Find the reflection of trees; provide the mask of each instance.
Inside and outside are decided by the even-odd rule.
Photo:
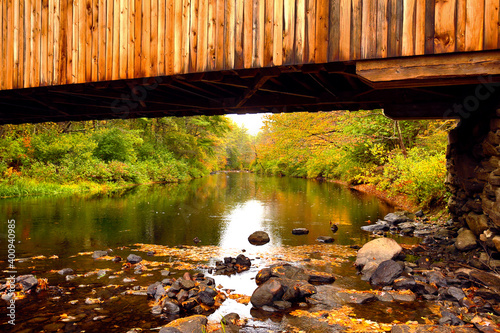
[[[132,244],[139,242],[166,245],[192,244],[193,237],[198,236],[204,245],[219,244],[225,217],[233,208],[250,200],[257,200],[263,203],[265,208],[265,219],[262,223],[280,237],[287,240],[284,244],[299,242],[314,243],[318,235],[330,235],[329,220],[342,224],[336,236],[337,242],[348,244],[353,243],[349,238],[359,233],[359,228],[368,218],[374,221],[386,211],[377,200],[358,196],[333,183],[322,183],[301,179],[256,176],[248,173],[223,173],[184,183],[134,187],[119,194],[95,196],[49,197],[14,199],[6,199],[0,202],[2,219],[15,217],[18,240],[22,241],[19,254],[66,254]],[[290,229],[304,225],[312,231],[304,238],[291,238]],[[6,225],[2,224],[0,233],[7,234]],[[30,230],[27,234],[20,230]]]

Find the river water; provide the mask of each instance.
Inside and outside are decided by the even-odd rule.
[[[95,196],[57,196],[29,198],[4,199],[0,201],[1,279],[7,277],[7,220],[15,218],[16,244],[16,274],[34,274],[38,277],[47,279],[52,288],[36,295],[30,295],[16,302],[16,327],[8,326],[4,301],[0,310],[0,331],[47,331],[126,332],[133,328],[147,329],[165,325],[165,320],[153,315],[145,297],[123,294],[134,286],[144,286],[162,279],[157,270],[138,276],[127,272],[112,280],[110,276],[120,270],[120,266],[113,270],[110,260],[92,260],[89,251],[113,249],[113,256],[118,255],[124,258],[140,244],[153,244],[171,247],[182,245],[195,246],[192,239],[198,236],[200,253],[208,249],[212,250],[210,259],[204,258],[203,264],[209,265],[229,254],[244,253],[253,260],[256,268],[233,277],[215,276],[216,283],[239,293],[250,295],[256,286],[252,279],[257,271],[263,253],[279,253],[281,249],[317,244],[317,236],[334,236],[335,246],[361,245],[372,239],[370,234],[361,231],[360,227],[383,216],[394,208],[374,197],[350,190],[333,183],[291,178],[267,177],[242,172],[238,173],[220,173],[186,183],[133,187],[114,194]],[[351,262],[330,268],[316,267],[343,276],[337,283],[345,287],[370,288],[356,276]],[[228,299],[212,318],[234,310],[245,317],[257,317],[251,311],[251,305],[243,305]],[[256,230],[269,232],[271,242],[259,248],[248,243],[247,237]],[[68,282],[56,271],[67,267],[72,268],[79,276],[76,280]],[[164,257],[146,257],[146,253],[136,253],[150,261],[171,262],[180,258]],[[292,235],[291,229],[306,226],[310,234],[301,236]],[[99,305],[84,304],[87,297],[107,300]],[[175,277],[181,276],[188,268],[171,269]],[[330,229],[330,220],[340,228],[335,236]],[[397,238],[398,242],[417,243],[415,238]],[[93,273],[100,269],[107,269],[105,277]],[[135,279],[133,283],[122,282],[125,275]],[[78,319],[62,321],[67,316]]]

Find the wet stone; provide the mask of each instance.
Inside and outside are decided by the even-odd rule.
[[[162,306],[163,310],[164,313],[173,315],[175,314],[179,314],[180,312],[180,307],[176,304],[167,300],[168,301],[164,301]]]
[[[97,250],[93,252],[92,257],[93,259],[97,259],[108,255],[108,252],[107,251]]]
[[[304,235],[309,233],[309,230],[306,228],[296,228],[292,230],[292,234],[297,235]]]
[[[194,287],[195,286],[195,282],[191,280],[187,280],[182,278],[178,280],[182,289],[188,290]]]
[[[329,236],[319,236],[317,239],[318,242],[325,243],[332,243],[334,242],[334,238]]]
[[[132,264],[136,264],[142,261],[142,258],[139,256],[134,254],[130,254],[127,258],[127,261]]]
[[[248,237],[248,241],[253,245],[263,245],[269,242],[270,240],[269,236],[266,232],[262,231],[257,231],[253,233]]]
[[[171,274],[170,271],[166,270],[162,270],[164,271],[161,271],[161,275],[164,276],[169,276]]]
[[[73,269],[69,268],[65,268],[60,270],[59,269],[58,274],[62,275],[66,275],[73,274]]]

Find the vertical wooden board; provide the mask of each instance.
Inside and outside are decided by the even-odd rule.
[[[127,78],[135,78],[135,40],[136,42],[135,33],[135,16],[136,18],[135,9],[135,0],[127,0],[128,4],[128,39],[127,62]]]
[[[362,20],[363,6],[363,0],[352,0],[351,36],[350,44],[351,48],[350,56],[351,60],[361,59]],[[370,1],[366,0],[364,1]]]
[[[339,38],[339,60],[349,60],[350,56],[350,45],[351,23],[351,0],[340,0],[340,18],[339,22],[340,26],[339,31],[340,31]]]
[[[98,38],[98,58],[97,62],[98,66],[97,71],[97,76],[99,81],[105,80],[106,68],[106,0],[98,0],[98,32],[97,30]]]
[[[253,43],[253,39],[252,35],[253,31],[253,0],[244,0],[244,25],[243,29],[244,31],[243,52],[244,68],[248,68],[252,67]]]
[[[394,57],[401,56],[402,52],[402,35],[403,13],[403,4],[402,0],[389,0],[388,13],[388,20],[389,24],[388,35],[388,57]]]
[[[166,17],[165,34],[166,38],[165,45],[165,74],[170,75],[174,74],[174,49],[175,45],[174,44],[175,32],[176,26],[174,25],[175,19],[174,6],[174,2],[166,0]]]
[[[165,61],[166,59],[165,54],[166,32],[166,0],[158,0],[158,46],[157,50],[158,68],[158,75],[165,75],[166,70],[165,67]]]
[[[253,0],[253,25],[252,34],[253,40],[252,63],[252,67],[262,67],[264,62],[264,2],[260,0]]]
[[[273,52],[273,60],[274,66],[281,66],[283,63],[283,0],[274,0],[274,24],[273,31],[274,29]]]
[[[273,23],[274,13],[274,0],[265,0],[265,6],[264,39],[264,55],[263,66],[268,67],[273,65],[273,45],[274,31],[273,27],[274,21]]]
[[[434,33],[435,11],[435,0],[425,0],[425,54],[434,54],[434,37],[435,31]]]
[[[52,80],[54,86],[60,84],[60,57],[61,59],[60,52],[60,0],[55,0],[52,8],[53,12],[54,22],[53,36],[54,44],[53,48],[54,58],[54,72]]]
[[[114,24],[113,26],[114,16],[113,14],[114,10],[114,0],[107,0],[106,13],[106,80],[112,80],[113,74],[113,60],[114,62],[113,55],[113,35],[114,35],[113,31]]]
[[[150,58],[149,60],[150,72],[148,76],[158,76],[158,0],[151,0],[150,19],[151,28],[150,29]]]
[[[34,46],[33,49],[34,50],[33,63],[34,73],[33,71],[34,80],[32,86],[36,87],[40,86],[40,82],[41,74],[40,75],[41,67],[41,61],[40,63],[42,41],[41,40],[41,29],[42,25],[41,16],[42,5],[41,1],[34,0],[35,5],[33,7],[33,19],[32,30],[34,38],[33,41]]]
[[[208,43],[208,27],[209,23],[208,18],[208,0],[199,0],[198,28],[198,48],[197,71],[202,72],[207,70],[207,61],[208,49],[207,51]]]
[[[142,0],[135,0],[134,3],[134,77],[137,78],[141,77],[142,71],[142,27]],[[180,2],[182,0],[175,0]],[[109,27],[109,20],[107,24]]]
[[[293,51],[294,57],[294,64],[301,64],[304,60],[304,53],[306,37],[306,0],[295,0],[295,39]]]
[[[215,17],[215,70],[222,70],[224,67],[224,15],[225,5],[224,0],[217,0],[217,3]]]
[[[425,5],[425,1],[416,1],[415,37],[415,55],[421,55],[425,54],[425,35],[426,37],[425,28],[426,10]]]
[[[109,46],[111,53],[111,58],[108,58],[110,61],[109,67],[111,68],[111,80],[117,80],[119,77],[120,63],[119,59],[120,51],[120,15],[120,0],[107,0],[113,2],[113,6],[111,18],[112,20],[112,25],[110,21],[111,35],[111,41]]]
[[[305,42],[305,48],[304,52],[305,54],[304,59],[304,63],[315,63],[316,43],[316,5],[315,0],[306,0],[305,30],[306,41]]]
[[[86,0],[79,0],[79,4],[78,9],[79,10],[78,17],[78,26],[79,24],[78,33],[78,47],[77,49],[78,53],[77,74],[76,79],[76,83],[81,83],[85,81],[86,69],[86,48],[87,26],[87,15]]]
[[[238,0],[240,1],[236,1],[235,16],[236,14],[235,23],[235,62],[234,66],[236,69],[240,69],[244,67],[244,63],[243,48],[245,36],[244,33],[244,6],[245,4],[243,0]],[[213,58],[215,59],[215,47],[212,54],[212,46],[210,43],[212,33],[215,37],[215,30],[212,28],[213,32],[209,33],[209,61]],[[215,2],[215,0],[208,0],[211,2]],[[212,13],[208,15],[212,18]],[[212,66],[209,67],[212,68]]]
[[[198,46],[197,48],[198,37],[197,39],[198,33],[198,22],[199,0],[191,0],[191,6],[190,11],[191,9],[190,36],[190,44],[189,59],[189,63],[188,72],[195,72],[197,67],[197,54]]]
[[[127,11],[128,9],[127,4],[127,0],[120,0],[119,5],[119,11],[115,13],[119,19],[119,38],[118,42],[119,52],[119,60],[118,77],[121,79],[127,79],[127,72],[128,38],[128,15]]]
[[[457,0],[456,33],[456,52],[465,52],[465,42],[466,20],[466,12],[467,0]]]
[[[377,26],[376,49],[376,58],[387,58],[388,26],[388,11],[387,13],[388,0],[378,0],[377,7]]]
[[[284,15],[283,38],[283,64],[290,65],[294,63],[294,54],[295,28],[295,0],[284,0]]]
[[[329,24],[328,39],[329,39],[328,46],[328,62],[339,61],[339,50],[340,28],[340,0],[330,0],[329,20]],[[382,2],[385,0],[379,0]]]
[[[415,54],[415,38],[416,34],[415,23],[415,13],[416,9],[415,4],[415,0],[403,0],[403,29],[402,52],[402,56],[410,56]]]
[[[19,0],[14,0],[12,4],[13,4],[12,11],[13,9],[13,47],[11,48],[13,55],[12,88],[18,88],[18,79],[19,63],[19,59],[20,55],[19,54],[20,42],[19,35],[20,25],[19,4]]]
[[[182,33],[181,38],[182,36],[181,45],[181,73],[187,73],[189,69],[189,61],[190,41],[190,37],[191,31],[190,27],[191,1],[189,0],[183,0],[182,19]]]
[[[435,30],[434,47],[435,53],[446,53],[455,51],[456,25],[455,26],[456,12],[456,0],[436,0],[435,7]]]
[[[328,55],[329,33],[329,11],[330,7],[329,4],[330,0],[317,0],[316,23],[316,48],[315,61],[318,63],[324,63],[328,61]]]
[[[13,26],[12,11],[12,0],[6,1],[1,1],[4,6],[3,15],[4,15],[3,22],[3,28],[4,48],[2,51],[2,67],[1,69],[3,73],[3,83],[4,89],[12,89],[12,78],[13,54],[11,50],[13,49],[13,44],[12,46],[13,39],[12,35],[13,31],[12,26]]]
[[[174,73],[177,74],[181,72],[182,66],[182,55],[181,51],[182,45],[182,22],[183,4],[183,0],[174,0]]]
[[[41,17],[41,50],[40,61],[41,67],[40,74],[40,85],[46,86],[49,82],[49,63],[48,65],[49,59],[48,48],[49,40],[48,35],[49,23],[48,19],[49,19],[49,0],[42,0]],[[51,55],[51,60],[53,60]]]
[[[19,42],[18,40],[19,48],[19,53],[17,75],[18,75],[17,82],[17,88],[24,88],[24,73],[25,69],[24,65],[25,61],[25,41],[26,43],[25,36],[25,21],[24,19],[25,1],[21,0],[19,3],[18,18],[19,16]]]
[[[91,34],[92,32],[91,58],[92,56],[91,63],[91,81],[93,82],[98,81],[98,51],[99,41],[98,18],[99,12],[98,8],[98,4],[99,0],[92,0],[92,27]]]
[[[67,17],[66,32],[67,39],[66,56],[66,84],[70,84],[73,80],[73,59],[74,51],[73,53],[74,39],[74,34],[75,28],[73,20],[74,20],[74,0],[68,0],[66,8]],[[32,28],[33,26],[33,20],[32,22]]]
[[[484,9],[485,0],[476,0],[472,1],[467,1],[466,14],[465,48],[466,51],[479,51],[483,49],[484,37],[484,26],[485,24],[484,19],[485,7]]]
[[[377,29],[377,5],[376,1],[370,0],[364,0],[362,4],[362,18],[361,41],[361,57],[364,59],[371,58],[375,57],[376,53]]]
[[[498,0],[485,0],[485,18],[484,45],[484,50],[496,49],[500,46],[498,45],[499,35],[499,6],[500,4]]]
[[[31,61],[31,54],[32,50],[31,45],[31,0],[26,0],[24,3],[24,8],[22,16],[24,23],[24,29],[25,43],[24,48],[23,71],[22,73],[23,77],[23,87],[30,87]],[[0,23],[0,51],[3,47],[1,35],[2,36],[1,31],[2,27]],[[2,6],[0,3],[0,22],[2,18]],[[2,78],[0,73],[0,88],[1,90],[2,82],[1,84]],[[1,61],[0,63],[0,69],[1,67]]]
[[[224,69],[234,69],[235,37],[235,0],[225,0],[225,14],[224,37]]]
[[[151,23],[151,0],[142,0],[142,13],[141,11],[142,19],[142,31],[141,54],[141,77],[150,77],[150,59]]]
[[[85,32],[85,73],[84,82],[92,82],[92,49],[93,17],[92,10],[93,12],[92,4],[92,0],[87,0],[85,4],[86,19]]]
[[[5,90],[4,85],[5,77],[4,79],[5,68],[4,61],[5,57],[3,53],[6,48],[4,45],[3,31],[4,31],[3,27],[4,17],[3,19],[4,6],[4,2],[0,2],[0,90]]]

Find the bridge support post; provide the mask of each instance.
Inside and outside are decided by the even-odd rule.
[[[447,165],[448,173],[446,184],[451,194],[448,205],[454,221],[460,222],[463,226],[468,228],[484,240],[491,240],[495,234],[500,236],[500,109],[490,108],[488,112],[480,112],[460,121],[459,125],[450,132],[447,153]]]

